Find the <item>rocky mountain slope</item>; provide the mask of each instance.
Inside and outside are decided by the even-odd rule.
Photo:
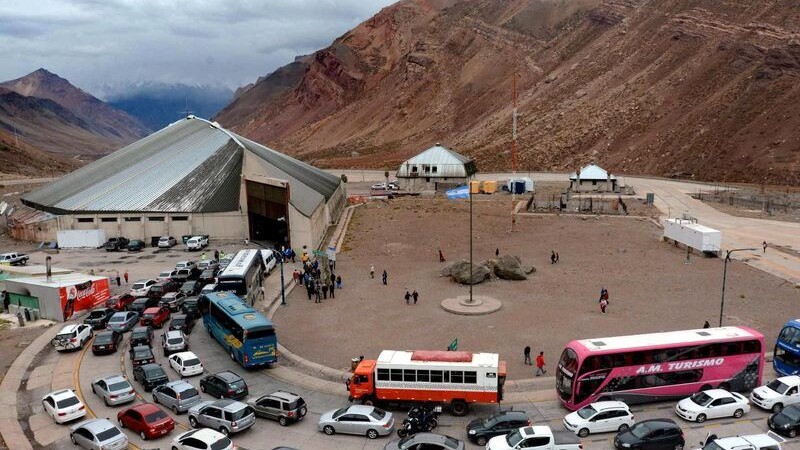
[[[701,179],[800,184],[800,116],[794,109],[800,98],[800,10],[794,1],[782,0],[404,0],[385,9],[311,56],[302,58],[264,78],[239,96],[215,118],[240,133],[323,166],[391,167],[437,141],[476,158],[480,170],[510,170],[511,80],[516,72],[519,109],[519,170],[571,170],[592,160],[616,172],[653,174]]]
[[[33,147],[4,131],[0,131],[0,170],[0,180],[7,178],[12,179],[20,177],[57,176],[64,174],[80,166],[81,162],[65,156],[47,153]]]

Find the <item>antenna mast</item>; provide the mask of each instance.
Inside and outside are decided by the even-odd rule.
[[[511,150],[512,176],[511,191],[512,195],[511,216],[511,226],[510,231],[515,231],[516,213],[516,188],[517,162],[517,99],[516,80],[517,74],[515,70],[512,76],[512,141]]]

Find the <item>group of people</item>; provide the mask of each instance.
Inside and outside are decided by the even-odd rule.
[[[407,290],[404,297],[407,305],[411,304],[412,297],[413,299],[413,304],[415,305],[417,304],[419,295],[417,291],[415,290],[411,293]]]
[[[119,271],[115,271],[115,279],[117,286],[121,286],[121,280],[120,273]],[[125,283],[126,284],[128,284],[129,280],[129,274],[127,270],[126,270],[123,275]]]
[[[536,358],[536,365],[537,369],[534,376],[540,376],[546,373],[546,370],[544,369],[545,363],[544,356],[544,352],[540,351],[538,356]],[[524,349],[524,364],[529,365],[533,365],[531,358],[531,347],[527,345]]]
[[[382,284],[387,286],[388,282],[388,273],[386,269],[384,269],[382,273]],[[370,278],[375,278],[375,269],[374,265],[370,265]]]
[[[312,261],[307,259],[305,252],[302,259],[306,259],[303,263],[303,273],[295,269],[293,276],[296,282],[302,282],[307,291],[308,300],[315,299],[315,303],[319,303],[330,296],[331,299],[335,298],[335,290],[343,287],[341,276],[336,275],[333,271],[334,267],[333,263],[329,264],[329,276],[319,266],[319,260],[315,259]]]

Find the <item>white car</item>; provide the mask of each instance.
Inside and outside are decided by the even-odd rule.
[[[751,392],[750,399],[753,403],[760,407],[771,411],[775,413],[779,412],[786,406],[800,402],[800,376],[792,375],[778,378],[763,386],[758,387]]]
[[[171,277],[177,274],[177,270],[172,269],[170,270],[165,270],[159,273],[160,274],[156,277],[157,281],[163,281],[171,279]]]
[[[186,245],[187,250],[200,250],[208,245],[208,238],[201,236],[194,236],[187,240]]]
[[[205,449],[224,450],[234,450],[234,446],[231,440],[223,434],[209,428],[201,428],[188,431],[179,435],[172,441],[171,448],[178,450],[201,450]]]
[[[177,263],[176,262],[175,268],[176,270],[187,269],[192,270],[196,268],[196,263],[192,261],[181,261]]]
[[[175,238],[171,236],[161,236],[157,244],[158,248],[170,248],[173,246],[177,245],[177,242]]]
[[[711,449],[718,450],[781,450],[780,442],[785,442],[784,440],[778,441],[773,436],[777,437],[777,435],[765,434],[749,435],[725,437],[720,438],[714,434],[708,434],[704,442],[701,442],[702,447],[695,450]]]
[[[747,398],[740,394],[733,392],[729,392],[723,389],[711,389],[702,391],[680,401],[676,406],[675,411],[677,415],[686,420],[693,421],[701,423],[710,418],[730,417],[739,418],[746,413],[750,411],[750,406]]]
[[[63,327],[51,342],[56,351],[62,351],[82,349],[85,344],[90,341],[93,335],[93,331],[91,325],[85,324],[74,324]]]
[[[143,279],[141,280],[137,280],[132,286],[130,292],[134,297],[146,297],[148,294],[151,287],[157,283],[157,281],[152,279]]]
[[[42,399],[42,403],[45,411],[53,418],[56,423],[60,424],[86,416],[86,410],[84,405],[81,401],[71,389],[64,389],[47,394]]]
[[[169,365],[182,377],[203,374],[203,367],[198,357],[192,352],[187,351],[185,352],[176,353],[169,356]]]
[[[603,401],[590,404],[578,410],[567,415],[563,420],[564,427],[568,430],[574,432],[581,437],[585,437],[591,434],[602,432],[622,432],[626,430],[635,423],[634,417],[629,408],[624,402],[618,401]]]

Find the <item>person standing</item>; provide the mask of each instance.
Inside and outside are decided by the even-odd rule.
[[[126,270],[123,275],[125,283],[128,284],[129,280],[129,274],[127,270]]]
[[[531,356],[531,348],[528,344],[524,349],[524,364],[527,365],[532,365]]]
[[[407,290],[404,297],[405,299],[406,304],[409,305],[410,303],[411,295],[408,290]]]
[[[765,241],[764,240],[762,244],[763,252],[764,253],[765,253],[768,246],[767,242]]]
[[[219,250],[215,249],[214,254],[214,258],[216,261],[220,261],[219,260],[220,255]]]
[[[206,261],[206,253],[204,252],[202,252],[201,257],[201,261]]]
[[[386,270],[384,269],[382,276],[382,283],[385,285],[387,285],[388,278],[388,274]]]
[[[539,376],[546,373],[546,371],[544,368],[545,364],[544,357],[544,353],[545,352],[541,351],[540,352],[536,359],[536,364],[537,368],[536,372],[536,376]]]
[[[10,297],[7,291],[3,290],[0,294],[1,294],[2,298],[3,307],[6,313],[9,313]]]
[[[336,280],[336,284],[338,289],[342,289],[342,280],[341,276],[337,276]]]
[[[310,281],[311,280],[308,280],[305,285],[307,290],[308,299],[309,301],[312,299],[312,295],[314,294],[313,286]]]
[[[703,329],[710,328],[710,323],[707,321],[705,321],[703,327]]]
[[[605,298],[601,298],[599,302],[601,313],[604,314],[606,313],[606,309],[608,305],[609,301]]]
[[[414,305],[416,305],[418,300],[419,295],[417,291],[415,289],[412,294],[413,302]]]
[[[439,262],[445,262],[446,260],[441,249],[439,249],[438,252],[439,258]]]
[[[314,286],[315,294],[316,298],[315,303],[321,303],[321,292],[320,288],[319,283],[315,283]]]
[[[332,279],[329,287],[329,291],[331,299],[334,299],[335,297],[335,292],[334,294],[335,288],[335,283]]]
[[[374,275],[375,271],[374,265],[371,265],[370,268],[370,278],[374,279]]]
[[[323,282],[322,283],[322,288],[321,286],[323,297],[323,299],[327,299],[328,285],[327,283]]]
[[[559,253],[557,251],[555,254],[555,262],[556,264],[559,263],[560,259]]]
[[[497,259],[499,256],[499,248],[496,248],[495,255]]]
[[[552,249],[551,251],[551,255],[550,260],[551,258],[551,264],[555,264],[556,262],[556,254]]]
[[[121,286],[121,279],[119,271],[115,271],[115,279],[117,283],[118,287]]]

